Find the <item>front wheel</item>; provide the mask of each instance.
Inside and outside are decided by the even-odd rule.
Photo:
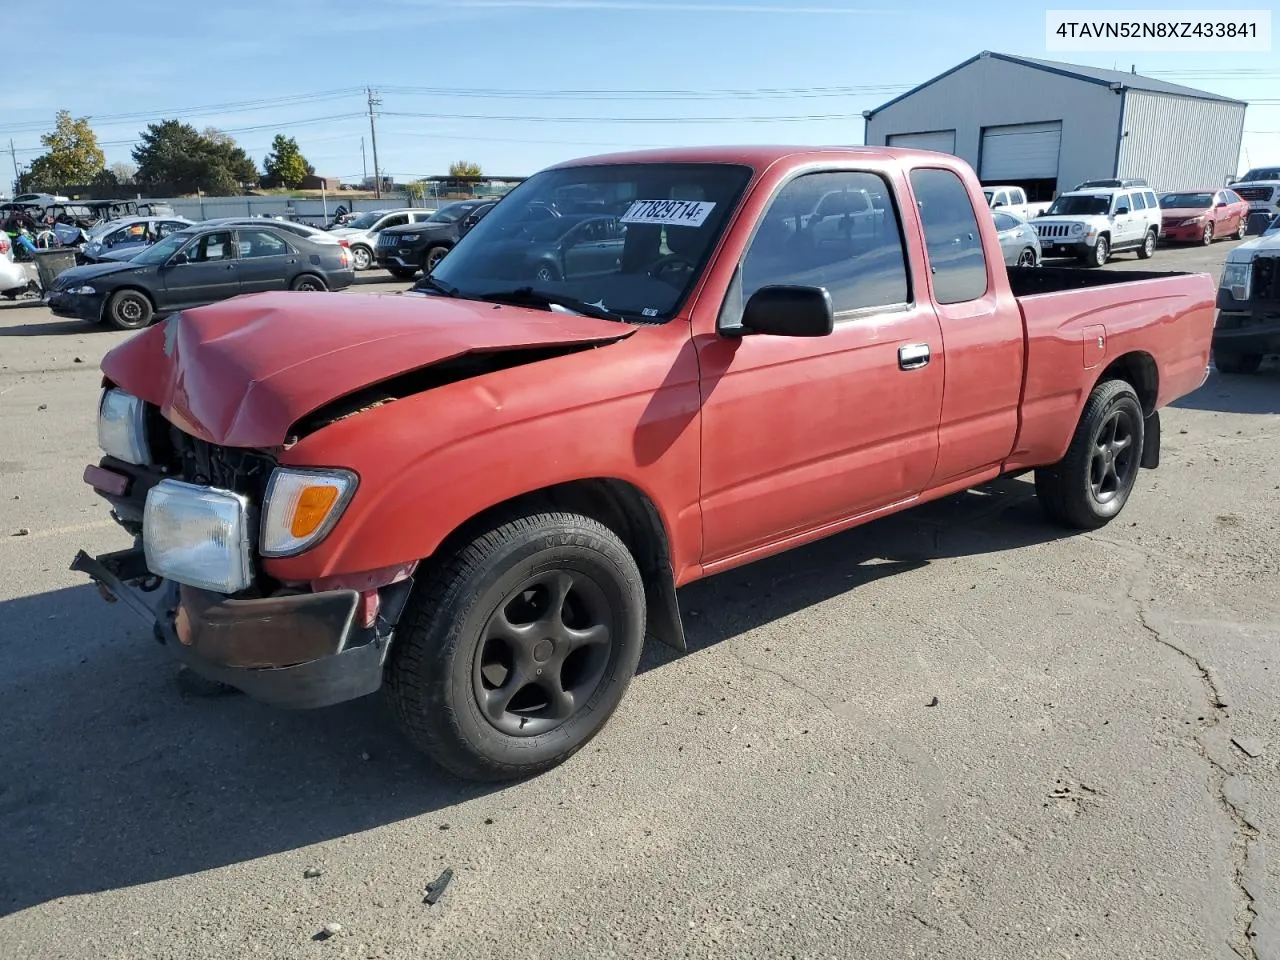
[[[1120,513],[1130,496],[1140,468],[1145,426],[1142,408],[1133,387],[1125,381],[1109,380],[1095,387],[1086,403],[1065,457],[1055,465],[1035,470],[1035,489],[1043,510],[1052,521],[1070,528],[1093,530],[1106,525]]]
[[[1016,262],[1016,266],[1021,267],[1034,267],[1038,264],[1036,254],[1033,248],[1027,247],[1021,251]]]
[[[1141,259],[1150,259],[1154,254],[1157,243],[1157,233],[1154,229],[1147,232],[1142,245],[1138,250],[1136,255]]]
[[[1205,225],[1202,237],[1202,244],[1206,246],[1210,245],[1215,238],[1214,235],[1214,226],[1212,222],[1207,222]]]
[[[1100,236],[1097,240],[1095,246],[1086,256],[1086,262],[1089,266],[1098,267],[1102,267],[1108,262],[1110,255],[1110,248],[1108,238],[1104,236]]]
[[[110,323],[120,329],[133,330],[144,328],[151,323],[154,313],[153,305],[147,295],[135,290],[122,290],[114,294],[108,302],[106,314]]]
[[[1227,375],[1250,375],[1257,372],[1260,367],[1263,358],[1261,354],[1252,353],[1230,353],[1214,350],[1212,358],[1214,365],[1220,373]]]
[[[429,275],[448,252],[448,247],[438,245],[430,248],[426,251],[423,257],[422,268],[424,276]]]
[[[566,760],[597,735],[618,705],[638,665],[645,631],[645,592],[637,564],[621,540],[603,524],[581,515],[548,512],[521,516],[477,534],[421,580],[402,619],[387,668],[387,685],[393,707],[408,737],[440,765],[464,779],[484,781],[508,780],[543,772]]]

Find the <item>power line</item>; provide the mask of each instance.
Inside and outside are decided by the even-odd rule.
[[[475,120],[495,122],[582,123],[737,123],[770,122],[779,123],[862,119],[853,113],[796,115],[721,117],[690,116],[674,117],[553,117],[504,116],[481,114],[457,114],[386,111],[382,115],[426,119],[449,120]]]
[[[457,88],[402,86],[383,86],[383,90],[396,94],[441,97],[524,100],[641,101],[792,99],[843,97],[865,94],[893,94],[912,88],[899,83],[862,86],[702,90],[675,89],[633,90],[518,90],[491,88]]]

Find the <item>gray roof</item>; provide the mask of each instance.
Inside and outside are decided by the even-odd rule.
[[[988,51],[983,51],[868,112],[873,115],[983,58],[997,59],[1034,69],[1041,70],[1095,84],[1109,85],[1118,83],[1129,89],[1235,104],[1245,105],[1245,101],[1238,100],[1130,72],[1085,66]]]

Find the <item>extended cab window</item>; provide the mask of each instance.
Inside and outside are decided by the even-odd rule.
[[[1141,192],[1132,194],[1132,208],[1134,211],[1146,209],[1147,205],[1145,195]]]
[[[898,218],[891,202],[878,207],[872,203],[873,194],[888,196],[889,187],[881,177],[870,172],[839,172],[811,173],[797,177],[781,189],[765,213],[748,248],[742,266],[742,302],[763,285],[794,284],[825,287],[830,293],[836,315],[856,310],[907,303],[910,298],[905,257]]]
[[[954,172],[940,169],[915,169],[910,175],[925,235],[926,248],[932,272],[935,297],[940,305],[976,300],[987,292],[987,266],[976,216],[966,186]]]

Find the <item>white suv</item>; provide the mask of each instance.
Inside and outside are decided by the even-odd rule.
[[[1161,209],[1155,191],[1145,185],[1074,190],[1060,195],[1043,215],[1032,221],[1040,240],[1044,256],[1075,256],[1092,266],[1103,266],[1115,251],[1134,250],[1141,259],[1150,258],[1154,253],[1162,225]]]

